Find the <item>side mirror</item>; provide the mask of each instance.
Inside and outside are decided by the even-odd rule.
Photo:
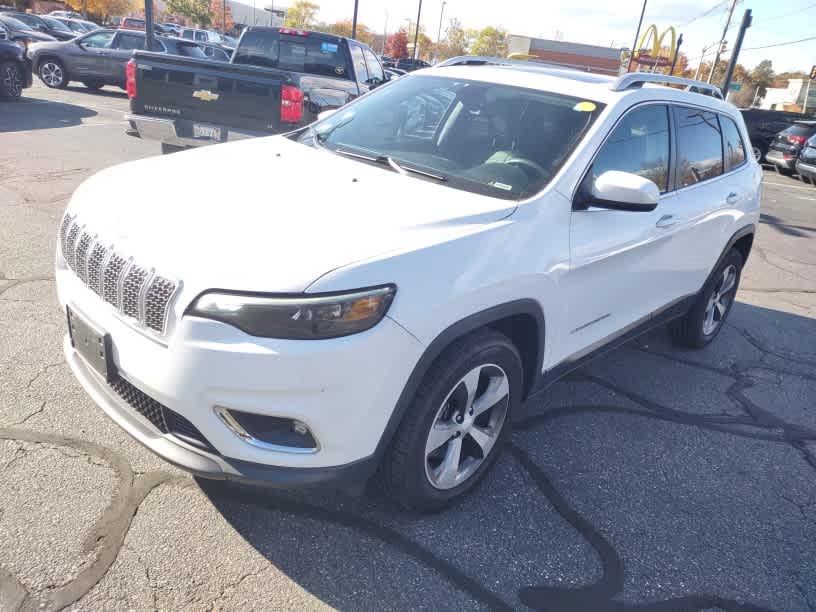
[[[329,117],[335,113],[339,109],[328,109],[319,113],[317,119],[320,121],[325,119]]]
[[[653,211],[657,206],[660,194],[659,189],[653,181],[632,173],[617,171],[607,171],[597,177],[591,186],[589,194],[585,194],[581,199],[582,208],[592,207],[635,212],[646,212]]]

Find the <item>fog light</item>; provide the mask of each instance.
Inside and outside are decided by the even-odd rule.
[[[310,453],[318,451],[318,445],[307,424],[299,420],[240,411],[219,406],[215,406],[215,411],[228,428],[247,443],[260,448],[282,452]]]

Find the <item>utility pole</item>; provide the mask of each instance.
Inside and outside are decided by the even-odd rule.
[[[385,47],[387,36],[388,22],[389,14],[387,10],[385,12],[385,19],[381,49],[381,55],[385,55]]]
[[[746,31],[752,25],[752,13],[751,9],[746,9],[744,13],[743,17],[734,47],[726,72],[722,88],[724,95],[727,95],[734,70],[738,60],[739,55]]]
[[[680,50],[683,40],[683,34],[681,33],[677,41],[674,55],[672,61],[669,73],[669,76],[673,75],[679,55]]]
[[[144,6],[145,8],[145,46],[147,50],[152,50],[156,48],[154,34],[153,0],[145,0]]]
[[[630,52],[630,56],[627,68],[627,72],[630,72],[634,56],[637,50],[638,41],[647,4],[647,0],[644,0],[637,28],[633,45]]]
[[[725,45],[725,38],[728,31],[734,10],[738,0],[731,0],[729,8],[728,14],[721,38],[718,45],[717,50],[707,82],[711,83],[713,75]]]
[[[422,4],[422,0],[419,0],[417,18],[416,23],[416,27],[414,39],[413,59],[416,60],[418,57],[418,37],[420,25],[420,21]]]
[[[358,12],[358,0],[354,0],[354,7],[352,25],[351,38],[356,39],[357,26]]]
[[[445,7],[447,3],[446,0],[442,0],[441,6],[439,24],[437,40],[437,43],[439,43],[441,39],[441,31],[443,19],[444,11]]]
[[[221,0],[222,2],[222,35],[226,35],[226,4],[227,0]]]
[[[694,80],[698,80],[702,67],[703,61],[704,63],[705,56],[709,50],[713,48],[716,43],[712,43],[714,44],[704,46],[702,50],[702,54],[697,69],[695,73]]]

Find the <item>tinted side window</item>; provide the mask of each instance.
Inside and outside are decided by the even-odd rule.
[[[719,122],[715,113],[686,107],[677,107],[676,112],[678,128],[677,188],[685,187],[721,175],[723,171],[723,157],[721,133]]]
[[[382,67],[374,54],[371,50],[367,48],[363,50],[366,62],[368,74],[370,79],[377,79],[382,82],[385,78]]]
[[[592,169],[593,179],[610,170],[614,170],[633,173],[653,181],[663,193],[668,190],[670,143],[668,108],[663,105],[648,105],[633,110],[625,115],[604,144],[597,156]]]
[[[356,79],[360,82],[364,82],[369,78],[362,49],[358,46],[351,43],[349,46],[354,67]]]
[[[183,39],[188,39],[192,40],[194,37],[194,32],[191,30],[184,30],[182,34]]]
[[[729,168],[733,168],[742,164],[746,158],[746,151],[739,130],[733,120],[727,117],[720,115],[720,121],[725,137],[725,144],[726,146],[725,157]]]
[[[198,31],[196,32],[195,33],[195,39],[200,42],[207,42],[207,32]]]
[[[120,32],[114,44],[114,48],[122,50],[143,50],[145,47],[145,37],[143,36],[128,34],[121,34]]]
[[[281,35],[276,32],[257,31],[246,31],[234,53],[233,63],[269,67],[347,79],[350,78],[350,66],[348,66],[345,50],[339,43],[313,36]]]

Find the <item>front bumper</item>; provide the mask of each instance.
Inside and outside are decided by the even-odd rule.
[[[268,133],[246,131],[221,125],[207,124],[220,129],[223,138],[217,141],[210,139],[193,137],[193,122],[185,120],[160,118],[134,114],[126,114],[125,119],[130,123],[127,133],[133,136],[147,140],[153,140],[170,145],[184,147],[195,147],[229,141],[233,141],[269,135]]]
[[[770,148],[764,157],[766,161],[784,169],[793,170],[795,166],[796,159],[795,157],[785,158],[783,153]]]
[[[113,391],[112,387],[83,361],[66,338],[64,349],[67,361],[85,390],[112,419],[142,444],[174,465],[205,477],[267,483],[281,488],[332,481],[345,486],[366,479],[377,464],[376,450],[400,394],[424,348],[416,339],[387,317],[372,329],[356,335],[324,341],[295,341],[255,338],[225,324],[194,317],[176,318],[165,344],[142,333],[80,282],[68,268],[56,267],[57,288],[60,302],[111,336],[113,362],[123,378],[148,397],[191,422],[214,451],[209,452],[161,430]],[[319,444],[313,452],[260,448],[237,436],[217,415],[216,406],[256,414],[294,419],[306,424]]]
[[[816,181],[816,163],[811,164],[803,162],[801,160],[797,160],[795,167],[796,171],[800,176],[804,176],[812,181]]]

